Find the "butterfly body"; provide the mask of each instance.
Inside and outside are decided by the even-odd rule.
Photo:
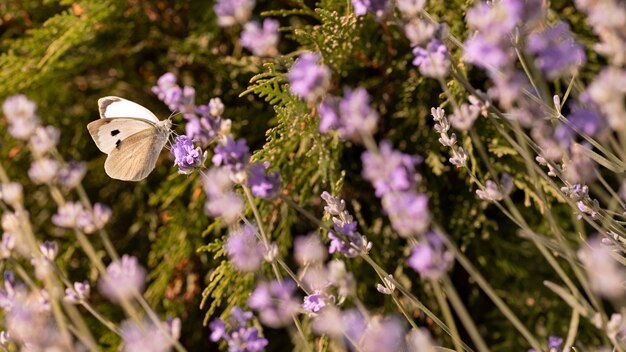
[[[117,97],[105,97],[98,100],[99,110],[101,118],[88,124],[88,129],[95,143],[103,153],[108,154],[105,164],[105,171],[111,178],[129,181],[138,181],[144,179],[155,168],[160,152],[167,142],[171,131],[171,123],[169,119],[161,121],[151,112],[139,104]]]

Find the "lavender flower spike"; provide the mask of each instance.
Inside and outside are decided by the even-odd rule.
[[[214,6],[214,11],[218,18],[218,24],[223,27],[228,27],[237,24],[243,24],[247,22],[251,15],[255,4],[255,0],[218,0]]]
[[[146,271],[138,262],[137,258],[132,256],[124,255],[119,261],[112,262],[107,268],[107,276],[100,278],[98,285],[99,291],[106,297],[112,301],[115,302],[133,297],[133,295],[140,292],[143,288],[145,281]]]
[[[257,229],[250,225],[246,224],[231,232],[224,246],[225,251],[228,256],[230,261],[235,268],[244,272],[254,272],[258,270],[262,262],[265,251],[264,247],[256,237]]]
[[[296,312],[299,306],[298,302],[293,298],[293,293],[295,289],[295,284],[291,281],[283,281],[282,284],[277,281],[273,281],[269,283],[265,282],[261,282],[250,296],[248,300],[248,305],[259,312],[259,316],[262,323],[270,327],[276,328],[284,326],[289,323]]]
[[[390,141],[383,141],[380,145],[380,154],[375,154],[368,152],[364,152],[361,157],[363,165],[363,177],[372,183],[375,188],[375,192],[376,196],[381,197],[390,192],[407,190],[415,184],[418,179],[415,169],[415,164],[420,163],[420,158],[402,153],[393,149]]]
[[[438,279],[449,269],[452,264],[454,257],[452,253],[446,250],[445,246],[442,239],[438,233],[430,232],[425,237],[424,241],[414,246],[407,264],[423,277],[430,279]]]
[[[290,84],[290,92],[295,95],[305,100],[310,103],[314,101],[325,94],[330,84],[330,70],[327,66],[317,64],[321,57],[319,53],[306,52],[301,55],[288,72],[287,77]]]
[[[199,147],[194,148],[193,141],[185,135],[177,136],[174,144],[170,150],[170,152],[175,158],[174,165],[178,167],[178,172],[181,174],[189,174],[202,167],[207,157],[207,152],[203,153],[201,148]]]
[[[277,55],[278,53],[277,47],[279,39],[279,32],[278,34],[279,25],[278,21],[266,18],[261,26],[260,22],[254,21],[248,22],[244,27],[244,29],[241,35],[241,45],[251,51],[254,55],[262,57],[272,57]]]
[[[265,199],[272,199],[279,194],[281,182],[279,171],[266,172],[270,165],[268,161],[264,163],[257,163],[251,164],[248,170],[249,174],[247,180],[248,185],[250,188],[253,195]]]

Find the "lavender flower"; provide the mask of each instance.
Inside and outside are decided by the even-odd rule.
[[[238,229],[230,232],[229,236],[224,246],[225,251],[232,265],[238,270],[245,272],[254,272],[259,269],[265,253],[264,247],[256,236],[257,229],[251,225],[245,224]]]
[[[405,17],[410,18],[416,17],[423,9],[427,0],[398,0],[396,4],[398,9]]]
[[[475,35],[464,42],[464,48],[463,59],[472,64],[487,70],[496,70],[510,64],[513,59],[513,54],[507,47],[503,48],[499,43],[492,43],[488,41],[481,35]]]
[[[60,136],[60,131],[56,128],[52,126],[40,126],[35,129],[33,134],[30,138],[30,147],[32,152],[36,155],[41,156],[47,153],[58,144]]]
[[[122,322],[120,329],[122,338],[124,343],[124,352],[141,352],[145,351],[164,352],[169,351],[173,343],[173,337],[163,330],[166,330],[165,326],[157,326],[150,322],[146,321],[140,324],[130,320],[127,320]]]
[[[385,195],[382,199],[382,205],[390,220],[393,228],[397,231],[399,235],[406,238],[420,234],[427,230],[430,223],[430,214],[428,210],[428,198],[426,195],[412,191],[404,192],[391,192]]]
[[[185,135],[196,142],[200,142],[201,146],[208,146],[217,136],[219,132],[223,121],[221,119],[210,116],[205,116],[199,117],[192,114],[186,114],[184,118],[188,121],[185,125]],[[200,107],[196,107],[196,112],[203,114],[210,114],[208,106],[202,106]]]
[[[559,22],[554,26],[547,29],[542,32],[533,34],[528,38],[527,49],[529,52],[536,55],[536,64],[549,78],[554,79],[573,73],[576,69],[586,62],[586,56],[583,47],[573,39],[569,26],[564,22]]]
[[[90,294],[90,286],[88,281],[84,281],[82,282],[74,282],[73,287],[67,288],[65,290],[65,295],[64,300],[69,303],[77,304],[88,299]]]
[[[28,175],[31,180],[36,184],[44,184],[51,183],[56,177],[60,167],[57,161],[53,159],[45,157],[34,161],[28,171]]]
[[[626,280],[626,272],[623,267],[613,256],[609,247],[602,245],[600,240],[596,238],[583,245],[578,252],[578,257],[586,270],[591,289],[601,295],[610,299],[618,299],[626,294],[623,285]]]
[[[427,329],[423,328],[421,329],[412,329],[406,336],[408,351],[415,351],[434,352],[435,350],[434,343]]]
[[[322,263],[327,257],[326,249],[318,235],[314,233],[312,233],[306,236],[299,236],[294,239],[294,260],[301,266],[313,265],[318,263]]]
[[[418,46],[413,49],[413,54],[416,56],[412,63],[419,68],[421,74],[427,77],[434,78],[444,78],[447,74],[451,63],[448,57],[448,51],[446,45],[437,39],[433,39],[427,44],[426,49]]]
[[[432,39],[438,27],[424,20],[417,18],[413,18],[405,25],[404,29],[406,37],[408,38],[412,46],[421,46],[426,42]]]
[[[14,249],[16,244],[16,241],[15,236],[8,232],[5,232],[2,234],[2,238],[0,242],[0,260],[4,260],[10,258],[11,258]]]
[[[269,342],[266,339],[259,336],[259,332],[256,328],[247,326],[253,316],[251,312],[246,312],[237,306],[231,309],[231,313],[226,322],[219,319],[214,320],[208,325],[211,330],[210,340],[216,342],[223,340],[227,342],[229,347],[229,351],[245,352],[247,351],[252,352],[263,351]]]
[[[370,107],[370,96],[364,88],[360,87],[354,90],[347,88],[344,89],[344,97],[339,103],[340,123],[338,129],[339,133],[343,138],[354,139],[360,139],[360,135],[372,135],[376,132],[376,127],[379,117],[378,113]]]
[[[621,69],[613,67],[603,69],[588,87],[584,95],[588,96],[591,101],[597,106],[607,119],[609,125],[616,130],[626,127],[626,121],[622,118],[626,113],[626,69]]]
[[[228,27],[237,24],[243,24],[247,22],[251,15],[255,4],[255,0],[218,0],[214,7],[214,11],[218,18],[218,24],[223,27]]]
[[[18,207],[22,203],[23,199],[23,188],[21,184],[13,182],[6,183],[0,183],[0,200],[14,208]]]
[[[86,173],[87,167],[85,163],[72,160],[68,164],[63,166],[59,171],[57,177],[57,182],[66,189],[70,190],[75,188],[80,184]]]
[[[326,133],[331,130],[339,128],[340,124],[339,111],[339,107],[340,99],[334,96],[329,96],[318,105],[319,125],[319,131],[322,133]]]
[[[296,312],[299,306],[298,302],[292,296],[295,289],[294,283],[290,281],[283,281],[282,284],[276,281],[269,282],[261,282],[250,296],[248,300],[248,305],[259,312],[259,316],[262,323],[270,327],[275,328],[282,327],[289,323]]]
[[[367,327],[366,321],[362,314],[355,308],[342,311],[333,307],[329,307],[323,309],[313,323],[313,330],[319,334],[326,334],[336,339],[340,339],[345,337],[344,341],[346,345],[355,348],[354,343],[358,343],[363,337]],[[386,351],[386,348],[380,351]]]
[[[509,174],[503,173],[501,181],[501,188],[499,188],[497,184],[490,180],[487,180],[485,184],[485,189],[477,190],[476,193],[480,199],[491,201],[501,201],[507,195],[511,192],[513,187],[513,183],[511,178]]]
[[[312,294],[304,297],[304,302],[303,300],[302,308],[307,311],[312,313],[316,313],[326,306],[325,295],[318,293]]]
[[[354,14],[358,16],[364,16],[369,12],[373,14],[377,17],[383,17],[390,9],[390,5],[388,0],[351,0],[354,10]]]
[[[56,242],[52,241],[46,241],[40,245],[40,250],[42,255],[45,259],[50,261],[54,261],[58,252],[58,245]]]
[[[414,246],[412,250],[411,255],[408,260],[408,265],[417,272],[421,274],[422,277],[435,280],[441,277],[450,267],[454,259],[454,257],[452,253],[446,250],[444,243],[439,234],[432,232],[427,234],[422,242]]]
[[[353,257],[357,256],[359,252],[368,253],[373,244],[367,240],[367,238],[356,231],[357,223],[346,210],[337,211],[345,207],[345,202],[339,198],[331,196],[328,192],[323,192],[321,197],[327,204],[325,209],[329,214],[334,215],[333,219],[333,228],[336,233],[329,233],[328,236],[331,241],[329,248],[329,253],[339,252],[347,257]]]
[[[99,291],[110,300],[117,303],[119,301],[128,299],[139,293],[143,288],[145,281],[146,271],[138,262],[137,258],[132,256],[125,255],[118,261],[112,262],[107,268],[107,275],[100,278],[98,285]]]
[[[103,229],[110,219],[112,215],[112,210],[107,206],[103,204],[99,203],[95,203],[93,207],[93,214],[86,210],[82,212],[79,216],[78,221],[78,225],[85,233],[89,234],[99,230]]]
[[[80,202],[68,202],[62,206],[58,209],[56,214],[52,216],[52,221],[55,226],[66,228],[70,228],[70,229],[79,227],[79,218],[84,209]]]
[[[232,137],[228,137],[225,142],[215,147],[214,154],[212,158],[212,161],[215,166],[223,166],[234,173],[244,170],[248,164],[250,156],[249,149],[245,140],[239,138],[236,142]]]
[[[189,174],[202,167],[207,156],[207,154],[202,152],[202,148],[198,147],[194,148],[193,141],[185,135],[177,136],[173,146],[171,147],[170,152],[175,158],[174,165],[178,167],[178,172],[181,174]]]
[[[157,82],[157,85],[152,87],[152,92],[157,94],[158,98],[164,102],[168,106],[170,110],[174,111],[178,110],[182,93],[181,88],[177,85],[176,81],[177,81],[176,77],[172,72],[167,72],[160,77]]]
[[[250,188],[253,195],[265,199],[272,199],[279,193],[281,184],[280,175],[277,171],[271,172],[266,172],[270,165],[269,161],[264,163],[257,163],[251,164],[248,170],[249,174],[247,179],[247,183]]]
[[[472,126],[474,122],[480,114],[481,110],[479,106],[475,104],[467,104],[463,103],[450,117],[450,122],[454,128],[461,131],[465,131],[469,130]]]
[[[262,27],[258,21],[251,21],[246,24],[241,35],[241,45],[251,51],[254,55],[262,57],[272,57],[277,55],[278,53],[277,47],[279,39],[279,35],[278,31],[279,27],[279,22],[268,18],[263,21]]]
[[[26,141],[34,132],[39,123],[39,118],[35,115],[36,108],[36,104],[23,95],[15,95],[7,98],[3,104],[3,111],[9,123],[9,134],[17,139]]]
[[[415,172],[415,165],[421,161],[420,158],[402,153],[393,149],[391,142],[387,141],[383,141],[380,145],[380,154],[375,154],[368,152],[364,152],[361,157],[363,165],[363,177],[374,185],[376,197],[381,197],[390,192],[407,190],[415,184],[419,177]]]
[[[371,320],[366,329],[360,342],[360,350],[367,352],[392,351],[403,351],[403,342],[405,333],[401,322],[396,318],[387,318],[377,317],[372,319]]]
[[[330,84],[330,70],[327,66],[317,64],[321,57],[319,53],[304,52],[293,65],[287,74],[287,78],[290,84],[290,92],[295,95],[305,100],[310,103],[313,102],[326,93]]]
[[[488,41],[495,42],[505,39],[515,28],[524,15],[524,11],[523,2],[518,0],[503,0],[503,1],[492,3],[479,2],[467,11],[467,22],[470,28],[477,30],[481,34],[487,36]]]
[[[211,168],[207,173],[202,176],[202,180],[204,191],[207,196],[207,200],[204,208],[207,215],[221,218],[227,223],[233,223],[238,220],[244,209],[243,201],[239,195],[232,190],[232,182],[229,176],[229,172],[221,168]]]

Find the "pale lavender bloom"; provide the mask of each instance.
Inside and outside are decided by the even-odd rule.
[[[7,347],[9,342],[11,341],[10,335],[8,332],[4,331],[0,331],[0,345]]]
[[[222,115],[224,111],[224,105],[222,101],[219,97],[215,97],[217,98],[211,98],[208,105],[208,110],[211,116],[216,117],[218,117]]]
[[[340,121],[339,118],[339,108],[340,98],[333,96],[329,96],[321,102],[318,106],[319,126],[319,131],[324,134],[330,130],[338,129]]]
[[[15,236],[8,232],[4,232],[2,236],[2,238],[0,242],[0,260],[2,260],[7,259],[11,257],[16,244]]]
[[[461,131],[466,131],[470,129],[475,121],[479,115],[481,111],[480,107],[476,105],[463,103],[459,108],[460,109],[455,109],[454,113],[448,118],[453,127]]]
[[[269,161],[264,163],[255,163],[250,165],[248,169],[249,175],[248,173],[247,183],[253,195],[265,199],[271,199],[277,196],[280,190],[281,181],[279,171],[266,172],[270,165]]]
[[[355,293],[356,289],[356,283],[353,274],[346,269],[345,262],[336,259],[329,262],[327,266],[328,278],[332,285],[338,289],[338,295],[341,297],[347,297],[351,296]]]
[[[9,211],[5,211],[2,215],[1,220],[2,229],[7,232],[13,234],[21,234],[21,224],[19,219],[15,213]]]
[[[352,342],[358,343],[363,335],[367,325],[365,319],[361,313],[355,308],[342,311],[333,306],[329,306],[322,310],[313,323],[313,331],[318,334],[326,334],[336,339],[345,338],[346,345],[353,348],[354,346]]]
[[[175,111],[179,108],[182,91],[180,87],[176,84],[177,79],[175,75],[171,72],[167,72],[160,77],[157,82],[157,85],[152,87],[152,92],[157,94],[158,98],[164,102],[171,109],[169,110]]]
[[[282,327],[288,324],[292,321],[292,317],[298,310],[299,304],[293,297],[295,286],[292,281],[283,281],[282,284],[275,280],[269,283],[267,282],[260,282],[257,287],[248,299],[248,305],[259,312],[259,317],[262,323],[270,327],[275,328]]]
[[[388,0],[351,0],[354,10],[354,14],[358,16],[363,16],[370,12],[377,17],[381,17],[385,15],[390,9],[390,5]]]
[[[232,265],[238,270],[245,272],[255,272],[260,268],[265,252],[263,244],[257,239],[256,235],[257,229],[251,225],[245,224],[236,230],[231,231],[224,245],[225,251]]]
[[[439,234],[430,231],[419,244],[415,245],[412,249],[411,255],[408,260],[408,265],[422,276],[422,277],[430,279],[438,279],[448,271],[454,260],[454,255],[446,249],[442,239]]]
[[[344,88],[344,98],[339,102],[340,123],[338,128],[340,135],[344,138],[355,139],[359,139],[361,135],[374,135],[379,117],[378,113],[370,107],[370,96],[364,88],[359,87],[353,90],[349,88]]]
[[[228,343],[229,351],[236,352],[252,352],[263,351],[268,344],[267,340],[259,336],[259,331],[253,327],[248,327],[248,321],[253,317],[252,312],[247,312],[236,306],[232,308],[231,313],[227,320],[228,325],[220,319],[215,319],[208,325],[211,331],[210,340],[216,342],[222,339]]]
[[[194,113],[195,103],[195,89],[190,86],[184,86],[181,92],[181,97],[180,95],[178,110],[185,115],[192,114]]]
[[[623,66],[626,62],[626,39],[623,34],[626,33],[626,3],[620,0],[605,0],[603,1],[575,0],[576,6],[587,14],[586,20],[600,40],[594,47],[595,51],[603,55],[607,56],[615,67]]]
[[[139,325],[133,321],[129,320],[124,320],[120,327],[121,335],[124,345],[123,352],[143,352],[147,351],[154,352],[163,352],[170,351],[173,343],[173,337],[167,334],[165,326],[158,327],[151,322],[146,321]]]
[[[416,56],[412,63],[419,68],[421,74],[427,77],[434,78],[444,78],[447,74],[451,63],[448,57],[448,51],[446,46],[440,41],[436,39],[433,39],[427,44],[426,49],[418,46],[413,49],[413,54]]]
[[[511,50],[503,48],[500,44],[487,41],[484,37],[479,34],[466,40],[464,46],[463,59],[468,62],[478,67],[488,70],[496,70],[510,64],[513,57]]]
[[[79,216],[78,221],[78,225],[85,233],[89,234],[94,232],[97,230],[103,229],[110,219],[112,215],[112,210],[107,206],[103,204],[99,203],[95,203],[93,207],[93,214],[86,210],[82,212]]]
[[[175,143],[171,146],[170,152],[175,158],[174,165],[178,167],[178,172],[181,174],[189,174],[202,167],[207,156],[200,147],[194,147],[193,141],[187,135],[182,135],[177,137],[176,138]]]
[[[247,22],[251,15],[255,5],[255,0],[218,0],[214,7],[214,11],[217,16],[218,24],[223,27],[228,27],[237,24],[243,24]]]
[[[430,334],[426,328],[422,328],[420,329],[413,329],[406,335],[407,345],[408,351],[433,352],[436,351]]]
[[[491,201],[501,201],[507,195],[512,191],[513,185],[510,175],[503,173],[501,183],[501,189],[497,184],[491,180],[486,181],[484,189],[477,190],[476,193],[480,199]]]
[[[345,207],[345,203],[341,199],[332,196],[327,192],[323,192],[321,197],[328,205],[324,208],[333,216],[333,228],[339,235],[331,232],[327,235],[331,241],[329,248],[329,253],[339,252],[348,257],[355,257],[360,251],[366,253],[371,249],[373,244],[367,240],[367,238],[356,231],[357,223],[353,218],[348,211],[338,212],[338,209]]]
[[[70,190],[75,188],[80,184],[86,173],[87,169],[86,163],[73,160],[68,163],[68,164],[63,166],[59,171],[57,177],[57,182],[66,189]]]
[[[549,352],[562,352],[561,346],[563,342],[563,339],[559,337],[555,336],[549,336],[548,341],[548,348]],[[533,349],[529,349],[528,352],[538,352],[537,350]]]
[[[391,142],[387,141],[380,142],[379,154],[374,154],[367,151],[362,154],[361,157],[363,168],[362,174],[365,179],[372,183],[375,189],[375,193],[377,197],[381,197],[390,192],[403,191],[407,190],[413,186],[418,180],[418,176],[415,171],[415,165],[421,161],[420,158],[399,152],[393,149]]]
[[[610,126],[614,129],[618,130],[626,127],[626,119],[623,118],[626,116],[626,69],[622,69],[614,67],[609,67],[602,70],[593,81],[589,85],[586,91],[586,95],[590,98],[605,116]]]
[[[90,294],[90,287],[89,282],[85,280],[86,281],[80,282],[74,282],[73,287],[67,288],[65,290],[65,295],[64,300],[69,303],[75,304],[79,303],[88,299]]]
[[[427,0],[398,0],[396,4],[399,11],[406,17],[411,18],[417,16],[423,9]]]
[[[221,168],[211,168],[202,177],[203,186],[207,199],[204,208],[207,215],[214,217],[219,217],[229,224],[238,220],[244,209],[244,205],[243,201],[239,195],[233,191],[232,186],[233,184],[229,176],[229,172]]]
[[[327,251],[318,235],[316,233],[312,233],[306,236],[299,236],[294,239],[294,258],[298,265],[303,266],[314,264],[321,263],[327,258]]]
[[[396,318],[388,318],[386,319],[378,317],[370,320],[370,322],[367,327],[360,342],[360,350],[364,352],[378,352],[382,351],[397,352],[403,351],[403,343],[405,333],[401,321]]]
[[[214,154],[212,158],[212,161],[215,166],[223,166],[233,173],[242,171],[247,167],[250,157],[249,149],[245,140],[240,138],[236,141],[230,136],[225,142],[216,146],[214,150]]]
[[[331,196],[326,190],[321,194],[321,198],[326,202],[326,206],[324,206],[324,211],[331,215],[338,216],[344,212],[345,208],[345,201],[339,197]]]
[[[413,18],[406,24],[404,28],[406,37],[408,38],[412,46],[416,46],[421,45],[428,41],[430,41],[434,35],[437,29],[437,27],[429,22],[418,18]]]
[[[623,286],[626,281],[626,271],[613,255],[620,255],[617,253],[612,253],[610,247],[602,245],[600,239],[596,238],[591,240],[580,248],[578,252],[578,257],[586,270],[590,285],[592,290],[609,299],[618,299],[626,294]]]
[[[449,160],[452,164],[459,168],[466,166],[467,160],[469,156],[467,152],[462,147],[458,147],[458,148],[452,150],[452,156]]]
[[[42,256],[46,259],[50,261],[54,261],[58,252],[58,244],[54,241],[46,241],[40,245],[40,249]]]
[[[405,192],[391,192],[386,194],[382,199],[382,205],[391,222],[393,228],[397,231],[400,236],[406,238],[420,234],[427,230],[430,223],[430,214],[428,208],[428,198],[426,195],[412,191]]]
[[[583,214],[587,214],[593,219],[597,219],[599,210],[599,204],[597,200],[591,200],[590,198],[586,198],[576,202],[577,207],[580,212],[577,216],[579,220],[583,218]]]
[[[503,40],[513,31],[523,17],[524,13],[523,1],[517,0],[503,0],[498,2],[479,2],[467,11],[467,22],[470,28],[474,29],[487,36],[487,40],[493,43]]]
[[[571,112],[566,118],[576,131],[592,137],[596,136],[604,127],[604,123],[599,113],[594,107],[574,106]],[[575,132],[568,124],[562,123],[555,129],[555,138],[565,147],[569,147],[575,137]]]
[[[310,103],[313,102],[326,93],[330,84],[331,71],[327,66],[318,64],[321,57],[319,53],[304,52],[297,60],[290,69],[287,76],[290,85],[289,89],[291,93],[301,98]]]
[[[80,202],[68,202],[62,206],[58,209],[56,214],[52,216],[52,223],[58,227],[69,228],[79,228],[79,218],[82,212],[84,212],[84,208]]]
[[[304,297],[304,302],[303,300],[302,308],[312,313],[316,313],[326,306],[325,295],[319,293],[315,294],[312,294]]]
[[[3,111],[9,123],[9,134],[15,138],[21,140],[28,140],[29,138],[34,132],[37,126],[39,126],[39,118],[35,115],[36,108],[36,104],[28,99],[26,96],[20,94],[8,97],[3,104]]]
[[[590,183],[596,179],[597,175],[597,168],[596,164],[588,154],[588,150],[590,150],[591,146],[574,143],[570,148],[570,160],[563,164],[563,176],[571,183]]]
[[[589,191],[588,186],[579,184],[574,184],[574,185],[563,187],[562,186],[560,190],[568,197],[577,200],[583,199],[588,197]],[[620,189],[620,196],[623,197],[622,193],[626,191],[626,189],[623,188],[625,183],[623,183]]]
[[[531,53],[536,55],[535,63],[549,78],[554,79],[558,78],[571,74],[586,62],[586,56],[583,47],[574,40],[569,27],[566,23],[561,21],[554,26],[539,33],[535,33],[529,36],[526,48]]]
[[[188,121],[185,125],[185,135],[195,142],[199,142],[204,147],[208,146],[215,138],[219,132],[221,120],[205,116],[201,117],[191,114],[186,114],[184,118]],[[199,109],[205,107],[196,107],[196,112],[205,113],[204,109]],[[207,109],[206,113],[209,113]]]
[[[23,290],[19,290],[14,297],[10,310],[5,311],[5,321],[7,330],[11,337],[11,340],[18,346],[26,347],[30,350],[35,351],[66,351],[71,349],[65,344],[49,308],[49,304],[45,291],[33,291],[29,294]]]
[[[33,134],[30,138],[30,147],[32,152],[36,155],[43,155],[47,153],[58,144],[60,136],[60,131],[56,128],[52,126],[40,126],[35,129]]]
[[[58,162],[53,159],[45,157],[40,159],[35,160],[31,165],[28,171],[28,175],[31,180],[36,184],[44,184],[51,183],[56,177],[60,167]]]
[[[6,183],[0,183],[0,200],[9,205],[15,208],[21,204],[23,200],[23,188],[21,184],[13,182]]]
[[[277,47],[279,39],[279,34],[278,30],[280,25],[278,21],[267,18],[263,22],[262,26],[258,21],[252,21],[245,24],[241,37],[241,45],[251,51],[254,55],[262,57],[272,57],[277,55],[278,53]]]
[[[132,256],[124,255],[119,261],[115,261],[109,264],[107,268],[107,275],[100,278],[98,285],[99,291],[110,300],[116,303],[123,300],[131,298],[136,294],[140,294],[145,282],[146,271],[138,262],[137,258]]]

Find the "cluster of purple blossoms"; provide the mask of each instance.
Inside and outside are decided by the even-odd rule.
[[[139,324],[130,320],[123,321],[120,327],[120,334],[124,343],[124,351],[129,352],[140,352],[144,351],[165,352],[170,351],[174,341],[179,338],[181,325],[180,320],[176,318],[160,324],[160,326],[149,321],[145,321]]]
[[[65,289],[65,295],[64,300],[69,303],[76,304],[86,301],[89,297],[91,290],[90,284],[87,280],[82,282],[74,282],[73,286]]]
[[[237,24],[245,24],[250,18],[255,5],[255,0],[218,0],[214,6],[214,11],[217,16],[218,24],[223,27],[228,27]]]
[[[98,230],[103,229],[110,219],[112,215],[112,210],[106,205],[99,203],[94,204],[92,212],[84,208],[80,202],[68,202],[59,208],[56,214],[52,216],[52,220],[53,224],[59,227],[73,229],[79,229],[88,234],[92,233]]]
[[[295,284],[291,281],[284,281],[280,282],[276,280],[270,282],[260,282],[248,299],[248,305],[253,309],[258,311],[260,320],[263,324],[273,328],[277,328],[285,326],[291,322],[293,316],[298,310],[300,306],[298,302],[293,296],[295,288]]]
[[[264,199],[271,199],[277,196],[280,191],[281,182],[280,173],[277,171],[267,171],[271,165],[268,161],[263,163],[254,163],[249,166],[247,180],[247,184],[250,188],[253,195]]]
[[[342,138],[359,140],[362,135],[373,135],[376,130],[379,117],[378,113],[370,107],[370,97],[365,89],[360,87],[354,90],[347,88],[344,89],[344,95],[343,99],[333,96],[329,96],[318,105],[319,123],[319,128],[320,132],[325,133],[332,129],[337,130]]]
[[[563,339],[557,336],[549,336],[548,341],[547,348],[548,346],[548,352],[562,352],[562,349]],[[534,349],[529,349],[528,352],[538,352]]]
[[[249,50],[255,55],[261,57],[273,57],[279,54],[277,47],[279,40],[279,22],[275,20],[267,18],[261,23],[257,21],[251,21],[245,24],[240,41],[242,46]]]
[[[500,182],[500,186],[491,180],[486,180],[484,189],[476,190],[477,196],[481,199],[489,201],[500,201],[512,192],[514,186],[513,181],[510,175],[506,173],[503,173]]]
[[[231,309],[231,313],[225,322],[219,318],[212,321],[209,325],[211,332],[210,338],[212,342],[217,342],[221,340],[225,341],[228,345],[228,350],[232,352],[258,352],[263,351],[268,344],[267,340],[260,336],[257,328],[249,326],[249,322],[253,319],[253,312],[243,311],[240,307],[236,306]]]
[[[194,147],[193,141],[187,135],[183,135],[177,137],[169,152],[175,157],[174,164],[178,168],[178,172],[182,174],[189,174],[198,169],[203,167],[207,156],[207,152],[203,153],[200,147]]]
[[[224,167],[232,173],[235,174],[244,170],[249,166],[250,152],[245,139],[240,139],[236,140],[229,136],[226,140],[215,147],[212,159],[213,164],[218,167]]]
[[[290,69],[287,76],[290,85],[289,89],[291,93],[303,99],[308,103],[312,103],[325,94],[329,88],[331,72],[327,66],[318,64],[322,54],[307,52],[300,55],[300,56]]]
[[[98,283],[99,292],[113,302],[120,302],[132,298],[142,290],[145,282],[146,271],[138,262],[137,258],[132,256],[123,255],[121,259],[110,263],[107,269],[107,274],[101,278]]]
[[[224,249],[232,265],[238,270],[245,272],[256,272],[260,267],[266,252],[263,245],[256,236],[257,230],[254,226],[246,224],[233,231],[231,231],[224,245]]]
[[[353,4],[354,14],[358,16],[365,16],[369,12],[376,16],[378,18],[382,17],[392,9],[391,3],[387,0],[351,0],[352,6]]]
[[[434,38],[429,41],[426,47],[415,46],[413,50],[415,57],[412,63],[419,68],[421,74],[427,77],[434,78],[445,78],[450,67],[451,63],[446,45],[440,40]]]
[[[230,177],[230,173],[226,170],[222,168],[212,168],[202,175],[202,180],[204,191],[207,197],[204,208],[206,214],[213,217],[218,217],[228,224],[238,221],[244,209],[244,205],[243,200],[240,195],[233,190],[233,183]]]
[[[428,232],[421,242],[412,247],[411,255],[408,260],[408,265],[423,277],[430,279],[439,279],[450,267],[454,260],[454,255],[450,252],[446,250],[442,237],[438,233],[432,232]]]
[[[355,257],[360,253],[368,253],[371,249],[373,244],[367,240],[365,236],[356,231],[358,223],[354,220],[352,216],[345,208],[345,201],[339,197],[335,197],[324,191],[320,197],[328,204],[323,208],[328,214],[332,216],[333,226],[334,232],[330,232],[328,236],[331,241],[329,249],[330,254],[337,252],[342,254],[347,257]]]
[[[528,52],[536,55],[536,64],[549,78],[554,79],[570,74],[586,62],[586,57],[583,46],[574,41],[568,24],[564,22],[558,22],[557,24],[538,33],[534,33],[529,36],[526,47]]]

